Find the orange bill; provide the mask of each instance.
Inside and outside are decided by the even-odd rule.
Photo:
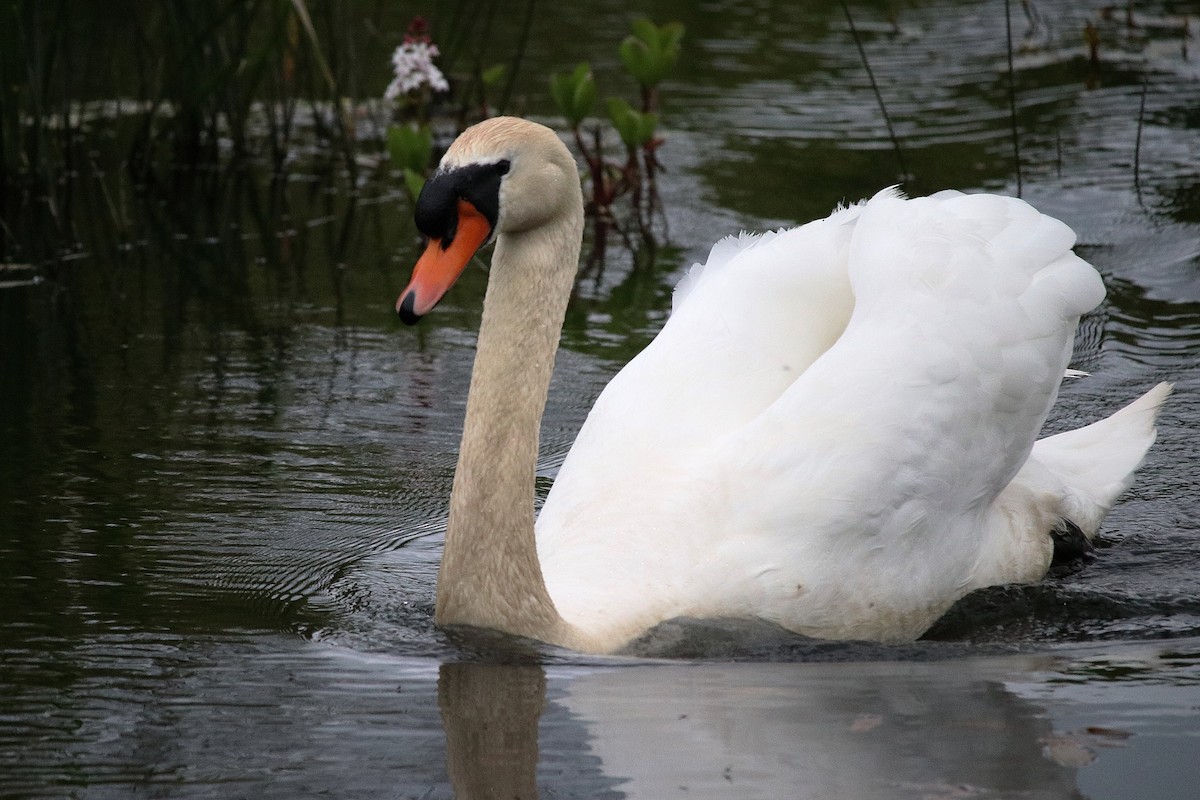
[[[472,257],[487,240],[491,231],[490,222],[469,202],[460,198],[457,203],[458,220],[455,234],[448,245],[443,245],[444,239],[431,239],[415,266],[410,283],[397,299],[396,312],[407,325],[415,324],[437,304],[461,274]]]

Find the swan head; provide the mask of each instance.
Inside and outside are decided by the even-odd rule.
[[[412,280],[396,301],[396,311],[405,324],[415,324],[441,300],[477,251],[495,237],[535,230],[582,206],[578,172],[573,157],[552,129],[526,120],[510,117],[493,117],[467,129],[450,146],[433,175],[426,182],[418,198],[414,215],[417,227],[429,242],[414,268]]]

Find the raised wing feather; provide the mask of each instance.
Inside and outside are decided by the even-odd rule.
[[[677,290],[673,313],[658,336],[609,383],[596,402],[558,476],[539,523],[544,528],[578,500],[605,492],[627,491],[627,482],[641,483],[646,477],[630,478],[628,465],[677,461],[748,423],[773,403],[842,332],[854,306],[846,272],[846,258],[857,207],[795,229],[723,240],[715,246],[707,264],[694,266]]]
[[[899,638],[917,635],[963,591],[975,568],[994,501],[1026,460],[1067,365],[1077,317],[1104,297],[1099,275],[1069,251],[1075,237],[1067,227],[1015,199],[947,193],[912,201],[891,190],[821,221],[775,235],[719,243],[705,268],[694,269],[678,292],[674,312],[659,336],[608,385],[581,431],[538,520],[538,548],[548,588],[564,618],[592,628],[613,622],[634,631],[675,615],[757,615],[817,636]]]
[[[765,597],[814,585],[826,596],[779,607],[796,617],[779,621],[821,635],[864,635],[906,630],[903,619],[877,617],[877,630],[840,629],[860,603],[864,620],[877,603],[911,609],[914,631],[928,623],[931,599],[951,597],[978,557],[982,524],[996,498],[1024,463],[1053,400],[1068,360],[1078,315],[1100,302],[1104,291],[1097,272],[1069,251],[1074,238],[1069,229],[1017,200],[988,196],[949,195],[906,201],[884,194],[867,203],[857,223],[848,266],[857,306],[843,336],[761,416],[743,430],[731,432],[724,447],[740,456],[724,470],[729,482],[744,488],[722,524],[757,531],[757,547],[731,546],[721,557],[741,561],[745,573],[774,569],[763,580]],[[853,584],[827,580],[831,565],[857,577]],[[821,628],[822,615],[838,623]]]

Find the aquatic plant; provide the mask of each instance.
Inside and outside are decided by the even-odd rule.
[[[434,61],[440,54],[440,50],[430,37],[428,24],[422,16],[412,18],[403,40],[392,55],[393,77],[384,93],[384,99],[391,105],[393,118],[399,121],[388,126],[386,137],[387,154],[393,168],[402,175],[407,192],[414,201],[419,194],[430,165],[433,149],[433,134],[430,126],[431,102],[434,96],[450,93],[450,82]]]
[[[658,26],[643,17],[633,20],[631,35],[622,41],[618,49],[619,56],[627,71],[638,81],[642,94],[642,111],[647,112],[656,110],[658,106],[657,87],[675,65],[679,56],[684,27],[681,23],[673,22]]]
[[[415,201],[420,192],[425,180],[425,174],[429,167],[433,150],[433,134],[428,124],[404,123],[391,125],[387,132],[387,147],[390,161],[393,168],[401,173],[410,198]]]
[[[390,118],[386,136],[387,154],[393,169],[402,175],[406,192],[415,200],[433,161],[435,135],[433,125],[453,121],[453,134],[472,123],[493,115],[494,110],[502,112],[511,91],[511,84],[527,38],[531,17],[527,13],[512,68],[501,62],[483,66],[490,30],[490,20],[495,10],[495,3],[488,6],[485,23],[475,47],[463,48],[463,32],[448,28],[446,33],[457,41],[456,51],[468,50],[469,62],[463,69],[440,66],[443,50],[433,39],[429,23],[420,15],[412,19],[403,40],[392,55],[393,79],[383,94]],[[491,94],[503,86],[503,92],[498,106],[493,106]],[[470,26],[467,19],[455,15],[454,19]]]
[[[583,126],[595,106],[598,92],[590,65],[582,61],[572,72],[552,74],[549,80],[550,94],[559,113],[565,118],[577,149],[587,168],[588,213],[593,217],[595,234],[590,262],[603,261],[608,228],[624,233],[612,206],[619,196],[629,195],[633,221],[642,241],[653,249],[652,219],[659,206],[655,177],[660,167],[656,152],[663,141],[657,135],[660,102],[658,88],[678,60],[684,28],[678,21],[657,25],[644,17],[632,22],[632,33],[618,45],[618,56],[627,73],[637,82],[640,92],[640,110],[621,97],[607,97],[604,106],[607,118],[625,149],[625,159],[621,161],[607,159],[604,154],[604,130],[599,126],[592,127],[590,144],[584,139]]]
[[[252,164],[281,179],[302,149],[308,161],[329,161],[328,166],[353,178],[357,168],[352,94],[357,67],[350,37],[338,35],[353,28],[357,18],[338,4],[312,5],[303,0],[228,0],[199,4],[178,0],[133,5],[119,20],[89,4],[18,2],[0,7],[0,260],[57,261],[72,252],[95,251],[100,244],[122,247],[146,239],[137,203],[187,204],[184,193],[195,191],[220,195],[223,181],[233,181]],[[198,220],[187,217],[177,222],[191,228]]]
[[[384,98],[393,103],[401,110],[411,110],[422,116],[427,116],[430,94],[449,92],[450,86],[444,74],[433,62],[440,54],[440,50],[429,36],[427,23],[423,17],[414,17],[402,42],[392,55],[393,78],[385,90]]]

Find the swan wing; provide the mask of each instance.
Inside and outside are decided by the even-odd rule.
[[[564,618],[592,628],[621,624],[635,632],[670,616],[759,616],[822,638],[904,639],[916,636],[968,588],[994,502],[1027,459],[1066,369],[1078,316],[1098,304],[1105,293],[1097,272],[1070,251],[1075,236],[1066,226],[1011,198],[948,192],[911,201],[890,190],[821,221],[766,237],[719,244],[707,266],[688,275],[664,331],[603,392],[561,471],[538,522],[538,547],[548,588]]]
[[[848,248],[859,209],[855,207],[801,227],[764,234],[728,237],[715,245],[706,264],[694,266],[676,288],[671,316],[654,341],[613,379],[597,401],[574,448],[583,456],[593,435],[603,436],[606,449],[612,434],[622,432],[644,449],[678,450],[721,435],[760,414],[842,333],[854,304],[845,268]]]
[[[657,337],[613,378],[594,404],[559,472],[537,521],[538,552],[548,589],[565,619],[593,628],[592,620],[626,617],[634,607],[653,610],[643,621],[678,607],[678,598],[687,596],[692,546],[716,535],[712,528],[687,521],[697,510],[686,498],[718,477],[704,464],[718,442],[763,413],[842,333],[854,307],[846,266],[855,221],[862,206],[853,206],[801,227],[764,234],[729,237],[715,244],[706,263],[693,266],[677,287],[671,315]]]
[[[789,230],[727,238],[714,245],[707,263],[694,265],[676,289],[672,313],[657,337],[613,378],[595,403],[559,473],[540,517],[541,537],[551,537],[567,527],[565,519],[580,514],[578,504],[626,496],[630,485],[642,480],[637,474],[670,467],[760,415],[842,332],[854,306],[845,266],[858,206],[836,212],[831,217]]]
[[[740,457],[720,467],[731,503],[719,526],[751,532],[742,542],[724,541],[720,558],[742,563],[734,581],[746,585],[747,602],[760,604],[760,614],[799,631],[827,637],[910,638],[917,635],[965,591],[978,562],[995,501],[1025,463],[1055,397],[1070,355],[1078,317],[1102,301],[1104,288],[1096,271],[1072,253],[1073,231],[1018,200],[996,196],[946,193],[908,201],[887,193],[872,199],[862,210],[850,248],[849,274],[857,305],[845,332],[775,403],[743,430],[732,432],[724,448]],[[1026,555],[1044,570],[1049,557],[1044,547]]]

